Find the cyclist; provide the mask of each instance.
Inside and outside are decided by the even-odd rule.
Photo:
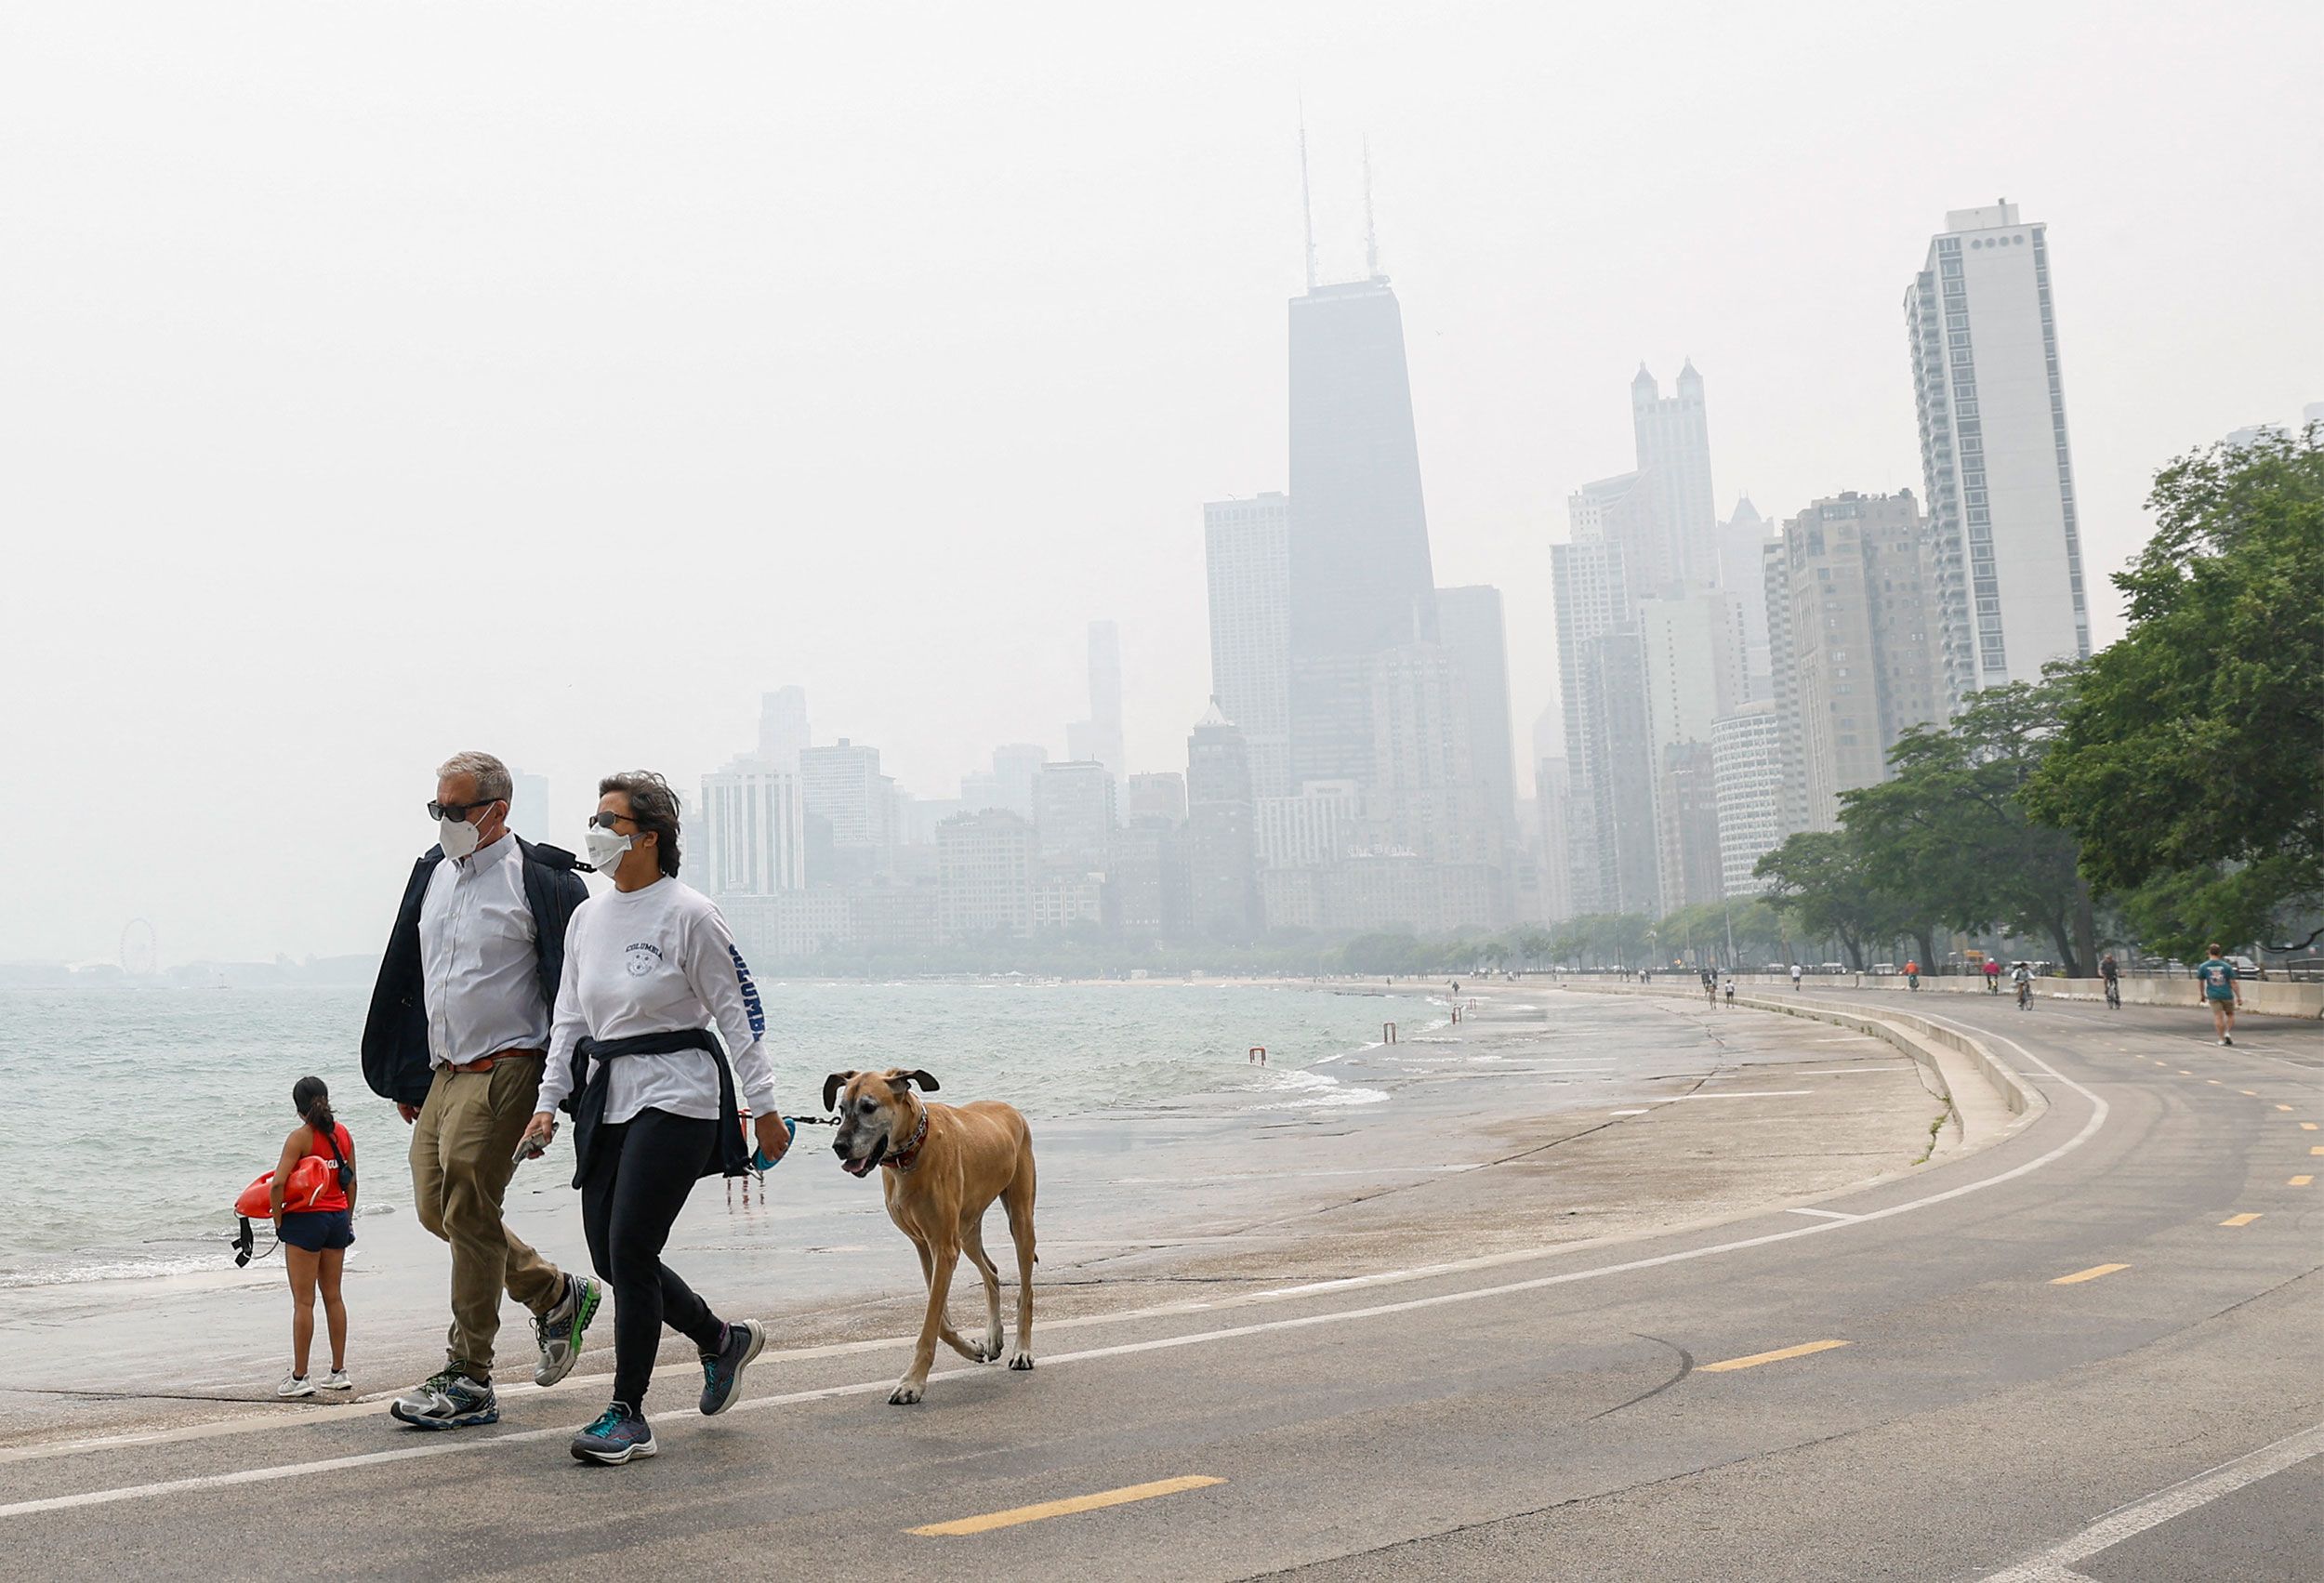
[[[1988,993],[1998,995],[2000,970],[2000,966],[1998,957],[1988,956],[1985,961],[1983,970],[1987,983]]]
[[[2012,969],[2011,978],[2015,989],[2016,1005],[2020,1010],[2029,1008],[2032,993],[2032,974],[2027,963],[2019,960]]]
[[[2207,959],[2196,968],[2195,975],[2200,983],[2203,999],[2212,1012],[2215,1031],[2220,1046],[2233,1046],[2234,1015],[2240,1004],[2240,991],[2238,971],[2234,965],[2224,957],[2222,947],[2215,943],[2208,946]]]
[[[2119,1009],[2121,1005],[2119,979],[2119,970],[2117,959],[2110,950],[2101,959],[2099,969],[2106,1002],[2109,1008]]]
[[[1908,959],[1905,969],[1909,991],[1917,992],[1919,988],[1919,970],[1917,958]]]

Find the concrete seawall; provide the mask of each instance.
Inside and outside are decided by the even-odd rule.
[[[2242,1013],[2310,1019],[2324,1019],[2324,983],[2246,980],[2242,981]],[[2119,982],[2124,1005],[2201,1009],[2198,983],[2190,978],[2125,977]],[[1902,975],[1809,973],[1802,981],[1805,989],[1856,989],[1911,994]],[[2035,993],[2040,997],[2098,1001],[2105,999],[2102,980],[2044,977],[2035,980]],[[1988,994],[1981,978],[1922,976],[1921,993]],[[1737,985],[1760,991],[1791,993],[1788,975],[1738,974]],[[1666,980],[1682,994],[1694,980],[1688,970],[1670,970]],[[1598,982],[1596,976],[1575,976],[1573,983]],[[1652,988],[1665,983],[1667,975],[1658,974]],[[2002,994],[2009,993],[2005,979]]]

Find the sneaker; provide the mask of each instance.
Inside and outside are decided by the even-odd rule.
[[[535,1377],[535,1384],[544,1388],[557,1384],[569,1374],[580,1357],[582,1339],[602,1300],[602,1287],[588,1277],[567,1275],[565,1295],[550,1309],[533,1320],[539,1352]]]
[[[650,1427],[640,1414],[625,1403],[613,1402],[596,1420],[574,1435],[570,1444],[571,1454],[579,1460],[617,1466],[636,1458],[653,1457],[659,1451]]]
[[[700,1412],[707,1417],[721,1413],[732,1404],[744,1369],[759,1355],[765,1345],[764,1326],[753,1319],[725,1326],[722,1342],[718,1351],[700,1353],[706,1381],[699,1402]]]
[[[2225,1036],[2221,1038],[2219,1042],[2222,1047],[2231,1047],[2234,1041],[2231,1036]]]
[[[398,1399],[390,1406],[390,1416],[414,1427],[431,1431],[487,1425],[499,1421],[496,1396],[489,1384],[479,1382],[462,1372],[447,1368]]]
[[[291,1374],[286,1376],[274,1391],[277,1397],[285,1399],[310,1396],[315,1393],[316,1388],[305,1375]]]
[[[335,1392],[348,1392],[352,1390],[351,1381],[344,1370],[333,1370],[321,1384],[321,1389]]]

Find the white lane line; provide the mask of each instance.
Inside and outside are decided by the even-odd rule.
[[[1861,1218],[1855,1215],[1811,1207],[1794,1207],[1785,1211],[1793,1214],[1824,1218],[1835,1220],[1851,1221]]]
[[[2093,1115],[2072,1138],[2006,1171],[1844,1220],[1825,1220],[1776,1233],[1490,1286],[1470,1288],[1370,1306],[1224,1327],[1062,1354],[1042,1360],[1045,1367],[1162,1351],[1262,1334],[1347,1323],[1483,1300],[1661,1267],[1838,1232],[1946,1203],[2029,1175],[2080,1148],[2102,1128],[2111,1109],[2100,1096],[2065,1077],[2011,1040],[1987,1035],[2011,1046],[2023,1059],[2089,1102]],[[427,1444],[318,1461],[305,1461],[0,1505],[0,1520],[66,1509],[103,1505],[236,1485],[269,1482],[437,1455],[455,1455],[506,1444],[528,1444],[571,1435],[571,1428],[561,1427],[489,1437]],[[745,1400],[728,1409],[731,1414],[892,1389],[891,1379]],[[1399,1272],[1341,1282],[1351,1286],[1397,1277]],[[931,1378],[941,1379],[979,1371],[973,1367],[950,1369]],[[673,1415],[672,1428],[688,1421]]]
[[[2129,1538],[2274,1474],[2324,1453],[2324,1424],[2317,1424],[2115,1510],[2067,1540],[2015,1566],[1987,1575],[1983,1583],[2043,1583],[2075,1575],[2066,1569]]]
[[[1728,1093],[1701,1093],[1675,1096],[1655,1102],[1681,1102],[1707,1100],[1734,1100],[1770,1097],[1801,1097],[1813,1094],[1814,1090],[1775,1090],[1771,1091],[1750,1091]]]

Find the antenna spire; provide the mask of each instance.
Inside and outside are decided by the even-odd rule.
[[[1303,94],[1299,98],[1299,141],[1304,237],[1304,267],[1307,291],[1312,294],[1316,290],[1318,284],[1318,269],[1314,230],[1306,139],[1304,134]]]
[[[1368,152],[1368,134],[1362,139],[1367,271],[1368,279],[1377,280],[1381,278],[1376,231],[1373,213],[1371,171]]]

